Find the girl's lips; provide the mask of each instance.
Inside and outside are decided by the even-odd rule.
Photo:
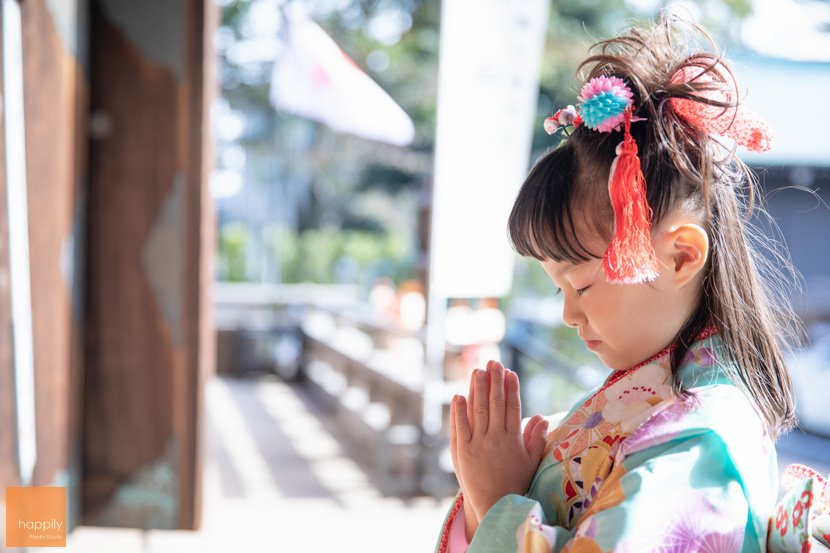
[[[588,349],[591,350],[595,350],[601,343],[601,341],[597,340],[586,340],[585,342]]]

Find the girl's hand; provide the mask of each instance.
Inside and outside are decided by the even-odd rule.
[[[482,518],[497,501],[507,494],[522,494],[526,492],[541,459],[546,442],[547,421],[535,416],[528,424],[524,435],[521,430],[521,408],[518,378],[512,371],[506,371],[500,363],[490,361],[487,372],[476,370],[473,377],[470,405],[461,395],[454,398],[452,408],[454,433],[451,437],[451,448],[455,450],[454,461],[457,472],[462,475],[465,494],[478,517]],[[468,407],[472,404],[472,418],[468,414]]]
[[[457,447],[457,439],[455,430],[456,424],[455,420],[456,400],[454,397],[450,410],[449,416],[450,438],[450,451],[454,469],[463,497],[463,502],[467,542],[471,541],[473,535],[478,526],[480,520],[473,507],[465,485],[462,473],[458,462]],[[472,407],[475,390],[474,385],[475,380],[471,379],[470,384],[469,395],[470,401],[467,402],[467,414],[468,420],[472,420]]]

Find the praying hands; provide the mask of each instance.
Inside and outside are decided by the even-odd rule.
[[[517,375],[496,361],[489,361],[486,371],[477,369],[472,376],[468,398],[454,396],[450,412],[450,448],[455,472],[463,493],[467,540],[471,539],[480,521],[494,504],[507,494],[525,495],[541,460],[546,443],[547,422],[540,414],[531,418],[522,433],[521,424],[521,405]]]

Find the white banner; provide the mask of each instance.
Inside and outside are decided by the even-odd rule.
[[[506,224],[516,193],[528,170],[532,131],[538,98],[539,76],[549,11],[548,0],[444,0],[442,10],[431,252],[431,292],[441,297],[501,297],[509,292],[512,281],[514,255],[507,240]]]
[[[299,15],[293,15],[287,9],[287,43],[274,65],[271,84],[270,99],[274,107],[324,124],[337,131],[399,146],[410,145],[414,136],[414,126],[412,120],[396,102],[349,58],[318,24]]]

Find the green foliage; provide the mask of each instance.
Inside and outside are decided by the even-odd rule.
[[[249,232],[246,226],[240,223],[234,223],[221,227],[219,234],[219,244],[217,260],[218,279],[233,282],[242,282],[247,281],[245,249],[249,239]]]
[[[398,282],[413,277],[411,266],[413,253],[410,239],[400,233],[379,234],[331,227],[308,230],[298,233],[284,227],[275,225],[265,229],[265,247],[268,255],[275,255],[281,269],[281,280],[288,283],[297,282],[313,282],[323,284],[346,282],[368,285],[378,276],[390,276]]]
[[[333,282],[335,264],[342,251],[343,236],[338,229],[330,228],[326,229],[313,229],[303,232],[299,237],[299,248],[297,256],[301,262],[298,268],[300,278],[317,283],[328,283]]]

